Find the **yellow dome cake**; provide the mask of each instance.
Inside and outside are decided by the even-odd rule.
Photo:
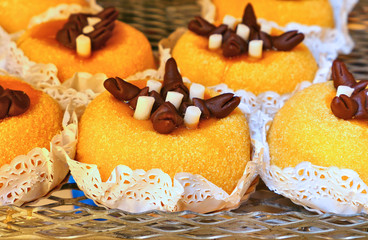
[[[197,89],[198,85],[190,87],[190,95],[187,86],[183,84],[181,77],[177,70],[174,59],[169,59],[166,65],[166,71],[162,89],[150,90],[151,86],[145,88],[147,80],[136,81],[128,83],[118,78],[105,80],[105,86],[109,92],[104,92],[89,104],[81,119],[79,129],[79,140],[77,148],[77,160],[84,163],[96,164],[101,174],[102,180],[106,181],[114,168],[120,165],[126,165],[132,169],[140,169],[147,170],[158,168],[167,173],[173,178],[176,173],[185,172],[201,175],[230,194],[245,171],[246,164],[250,161],[250,138],[248,126],[245,117],[237,107],[241,99],[230,94],[225,94],[215,97],[216,93],[205,89],[204,99],[192,98],[192,87]],[[147,96],[152,96],[154,103],[152,113],[148,108],[148,117],[143,120],[136,119],[140,108],[140,100]],[[200,109],[197,119],[202,118],[197,128],[188,124],[189,112],[194,109]],[[183,98],[183,102],[176,106],[172,105],[169,95],[178,95]],[[166,94],[166,102],[162,101]],[[203,86],[198,88],[204,90]],[[183,126],[183,122],[187,127]]]
[[[306,89],[296,94],[289,100],[285,104],[276,115],[273,122],[268,135],[268,140],[270,149],[271,165],[275,165],[281,168],[294,167],[300,163],[306,161],[311,163],[316,166],[329,167],[333,166],[343,169],[351,169],[358,173],[361,179],[368,185],[368,171],[364,164],[368,158],[368,154],[365,150],[368,143],[368,122],[367,89],[365,89],[368,83],[367,81],[356,82],[343,63],[335,60],[333,68],[333,74],[334,82],[328,82],[313,85]]]
[[[51,7],[54,7],[60,4],[78,4],[84,6],[88,5],[87,4],[86,0],[25,0],[0,0],[0,24],[7,32],[12,33],[16,32],[23,29],[26,29],[32,17],[36,16],[46,11]]]
[[[284,26],[291,22],[296,22],[305,25],[317,25],[323,27],[327,27],[334,28],[334,19],[333,10],[329,0],[291,0],[287,1],[273,0],[229,0],[225,1],[221,0],[212,0],[216,7],[216,16],[217,22],[221,22],[225,15],[231,15],[237,17],[242,17],[242,10],[247,4],[251,3],[254,7],[259,17],[267,20],[277,22],[280,26]]]
[[[50,149],[50,140],[62,129],[62,112],[58,104],[51,97],[44,93],[34,89],[29,85],[15,78],[6,76],[0,76],[0,134],[2,138],[0,145],[0,165],[7,164],[17,156],[26,154],[32,149],[37,147]]]
[[[151,47],[147,39],[142,33],[130,26],[120,21],[115,21],[118,15],[115,9],[109,8],[93,16],[86,14],[73,14],[68,20],[57,20],[39,24],[28,30],[18,41],[18,46],[30,60],[40,63],[54,63],[58,69],[58,77],[62,82],[71,77],[75,72],[104,73],[110,77],[114,77],[118,75],[125,77],[146,69],[155,67],[155,65]],[[83,40],[87,39],[89,42],[89,56],[80,55],[80,49],[84,49],[85,45],[77,43],[78,36]]]
[[[267,91],[275,91],[281,94],[292,92],[301,81],[313,81],[318,67],[312,54],[304,44],[299,44],[304,40],[304,35],[295,31],[286,32],[278,36],[272,35],[262,31],[256,20],[252,7],[248,5],[244,15],[243,22],[237,25],[231,19],[225,21],[226,23],[216,27],[199,17],[189,23],[189,30],[179,39],[174,48],[172,54],[177,61],[182,75],[196,82],[209,86],[225,83],[233,90],[243,89],[258,94]]]

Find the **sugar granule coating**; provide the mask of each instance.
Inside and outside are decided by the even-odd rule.
[[[154,130],[150,120],[142,121],[133,118],[133,111],[128,105],[118,101],[109,92],[104,92],[89,104],[81,119],[79,127],[79,141],[77,147],[77,161],[97,165],[103,181],[107,180],[114,168],[120,164],[128,166],[133,169],[140,169],[149,170],[155,168],[159,168],[173,177],[178,172],[188,172],[194,174],[200,174],[229,193],[234,189],[238,181],[243,174],[245,167],[250,158],[250,138],[248,126],[244,116],[238,109],[224,119],[212,119],[201,122],[198,129],[190,130],[182,127],[167,135],[158,133]],[[141,83],[141,87],[146,85]]]
[[[98,50],[92,52],[92,56],[88,58],[78,57],[76,52],[61,45],[55,38],[57,32],[65,24],[66,20],[56,20],[37,25],[26,32],[18,41],[18,45],[31,60],[40,63],[54,63],[58,69],[58,77],[62,82],[71,77],[76,72],[88,72],[92,74],[100,73],[104,73],[109,77],[114,77],[119,76],[124,78],[140,71],[150,68],[154,68],[155,66],[151,47],[146,37],[140,32],[127,24],[115,20],[115,26],[112,37],[106,42],[106,46]]]
[[[0,0],[0,25],[8,32],[13,33],[27,28],[28,24],[32,17],[36,16],[48,10],[50,7],[54,7],[60,4],[78,4],[83,6],[87,6],[88,4],[86,0]]]
[[[223,17],[227,14],[240,18],[242,17],[245,6],[249,3],[253,5],[257,17],[276,22],[281,26],[285,26],[292,21],[306,25],[318,25],[324,27],[334,27],[334,16],[332,7],[329,0],[319,0],[297,1],[262,0],[212,0],[216,7],[216,15],[217,23],[220,23]]]
[[[211,86],[223,83],[227,84],[232,89],[241,89],[252,92],[256,94],[267,91],[275,91],[281,94],[291,92],[294,90],[298,83],[305,81],[312,81],[318,68],[315,60],[312,54],[304,44],[300,44],[291,51],[286,52],[280,51],[264,51],[262,59],[253,59],[246,55],[229,59],[223,56],[220,49],[215,51],[208,49],[208,40],[189,31],[188,31],[178,41],[173,50],[173,56],[176,60],[183,76],[187,77],[193,81],[207,86]]]
[[[298,164],[304,161],[308,161],[315,165],[326,167],[335,166],[341,168],[351,169],[357,172],[365,183],[368,183],[368,171],[366,164],[368,157],[368,153],[366,149],[368,145],[368,128],[367,121],[357,120],[350,120],[348,121],[335,117],[332,112],[330,106],[332,100],[335,96],[336,90],[333,85],[332,81],[324,83],[316,84],[296,94],[289,100],[286,103],[276,115],[268,135],[271,159],[271,165],[275,165],[281,168],[294,167]]]
[[[0,120],[0,136],[2,136],[2,140],[0,143],[0,165],[9,164],[17,155],[24,155],[34,148],[38,147],[50,149],[50,141],[62,129],[62,111],[56,101],[46,94],[40,91],[33,89],[30,85],[12,77],[2,76],[0,78],[0,84],[4,89],[6,88],[23,91],[30,97],[31,104],[29,109],[24,113],[14,117],[10,117]]]

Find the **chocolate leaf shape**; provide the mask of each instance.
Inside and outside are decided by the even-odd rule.
[[[358,109],[358,105],[354,100],[349,97],[345,95],[340,95],[338,98],[337,96],[332,100],[331,105],[331,109],[334,115],[337,117],[345,120],[352,119]]]
[[[207,106],[206,107],[206,103],[205,100],[197,98],[193,98],[192,103],[193,101],[193,105],[197,107],[201,110],[201,114],[200,118],[205,119],[209,119],[211,115],[211,114]]]
[[[88,34],[88,35],[91,39],[92,50],[97,50],[103,47],[107,41],[112,35],[112,32],[106,28],[99,28],[101,29],[96,29],[96,30]]]
[[[303,33],[299,33],[296,31],[288,31],[279,36],[275,37],[273,37],[273,45],[277,50],[284,51],[290,51],[304,40],[304,35]]]
[[[268,34],[264,32],[260,31],[251,31],[249,39],[252,40],[262,40],[263,42],[263,49],[268,50],[272,49],[273,45],[272,41],[272,37]]]
[[[7,95],[10,99],[11,100],[11,104],[9,108],[8,115],[9,116],[16,116],[22,114],[27,111],[30,106],[30,99],[27,94],[22,91],[13,90],[9,90]],[[5,95],[7,94],[3,94],[3,96]]]
[[[232,34],[225,42],[222,47],[223,49],[223,55],[226,57],[232,57],[239,56],[246,51],[247,45],[245,41],[242,38],[235,34]]]
[[[207,21],[201,17],[200,16],[196,16],[195,19],[190,21],[188,25],[188,29],[199,35],[204,36],[209,36],[212,31],[215,30],[216,27],[212,24]]]
[[[169,134],[183,123],[183,119],[177,112],[175,107],[170,102],[166,102],[160,106],[151,116],[151,120],[153,124],[153,128],[159,133],[164,134]]]
[[[149,96],[154,97],[155,101],[153,106],[152,108],[152,112],[156,111],[159,107],[159,106],[165,102],[161,96],[160,94],[155,91],[151,91],[150,93],[149,91]]]
[[[351,98],[357,103],[358,107],[358,109],[356,113],[355,114],[355,118],[358,119],[368,119],[368,103],[367,96],[368,90],[365,90],[361,91],[357,94],[352,96]]]
[[[104,84],[105,89],[111,93],[115,98],[121,101],[129,101],[140,93],[140,89],[134,85],[130,83],[125,81],[122,79],[118,77],[114,78],[105,79]]]
[[[365,89],[366,89],[367,85],[368,87],[368,82],[367,80],[363,80],[359,82],[358,82],[353,86],[354,90],[353,94],[351,95],[354,95]]]
[[[244,11],[243,15],[242,22],[250,28],[255,30],[258,31],[260,30],[260,26],[258,25],[257,20],[252,4],[248,3]]]
[[[184,102],[188,100],[189,96],[189,92],[188,88],[184,85],[182,78],[178,70],[176,62],[173,58],[171,58],[167,60],[165,67],[165,71],[163,85],[161,92],[162,97],[165,99],[168,91],[175,91],[183,94],[184,95],[183,100]]]
[[[6,96],[0,96],[0,119],[2,119],[6,117],[7,117],[9,109],[11,104],[11,100]]]
[[[230,93],[225,93],[227,94],[222,94],[212,98],[206,100],[205,102],[207,107],[213,116],[217,118],[223,118],[229,115],[240,103],[240,98],[238,97],[234,97],[234,94]]]
[[[346,66],[343,62],[339,60],[335,60],[333,63],[332,68],[332,78],[334,82],[334,85],[336,89],[341,85],[348,86],[353,88],[356,83],[354,76],[350,73]]]
[[[215,34],[219,34],[224,35],[227,30],[228,30],[228,26],[224,24],[221,24],[221,25],[217,27],[212,31],[211,30],[210,35]]]
[[[141,89],[139,93],[133,98],[129,101],[129,104],[131,108],[135,110],[136,108],[137,102],[139,97],[142,96],[149,96],[149,87],[144,87],[146,88]]]

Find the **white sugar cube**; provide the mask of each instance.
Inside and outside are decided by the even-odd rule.
[[[210,34],[209,41],[209,49],[215,50],[216,49],[220,48],[222,44],[222,35],[220,34],[212,34],[211,36]]]
[[[273,27],[269,24],[262,24],[261,27],[261,31],[262,31],[268,34],[271,34],[272,28]]]
[[[88,17],[87,19],[88,25],[93,26],[100,22],[101,20],[100,18],[96,17]]]
[[[138,97],[136,108],[134,114],[134,118],[138,120],[146,120],[150,118],[150,116],[152,109],[153,105],[155,101],[154,97],[148,96],[142,96]]]
[[[167,94],[165,101],[168,102],[172,103],[175,107],[177,109],[179,109],[180,106],[183,98],[184,96],[183,94],[173,91],[168,91]]]
[[[261,58],[262,56],[263,41],[261,40],[251,40],[249,43],[249,47],[248,52],[249,56],[256,58]]]
[[[205,88],[203,85],[195,83],[193,83],[190,88],[190,99],[192,100],[194,98],[198,98],[202,99],[204,98]]]
[[[201,114],[201,110],[198,107],[194,106],[191,106],[187,107],[184,117],[184,123],[188,129],[193,129],[197,128],[200,118]]]
[[[250,30],[248,26],[244,24],[238,24],[236,32],[236,34],[246,41],[248,41],[250,33]]]
[[[82,34],[76,38],[76,50],[78,55],[82,57],[89,57],[91,54],[91,40],[89,37]]]
[[[237,22],[237,19],[234,17],[230,15],[225,15],[223,19],[223,24],[227,25],[229,28],[234,29],[235,29],[235,26]]]
[[[355,89],[353,88],[347,87],[349,86],[340,85],[337,89],[336,96],[339,97],[341,95],[345,95],[349,97],[351,97],[351,96]]]
[[[147,83],[147,87],[149,87],[149,91],[151,92],[152,91],[157,91],[155,92],[160,93],[162,87],[162,83],[158,81],[154,80],[148,80]]]
[[[89,25],[88,25],[84,27],[82,31],[83,31],[84,34],[86,34],[90,33],[94,31],[94,27],[93,27]]]

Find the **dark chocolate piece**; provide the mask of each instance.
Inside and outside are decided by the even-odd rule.
[[[228,30],[228,26],[224,24],[221,24],[221,25],[215,28],[210,34],[210,35],[215,34],[219,34],[224,35],[227,30]]]
[[[211,114],[208,108],[207,108],[205,100],[197,98],[193,98],[193,105],[197,107],[201,110],[201,114],[200,118],[205,119],[209,119],[211,115]]]
[[[68,19],[67,23],[57,32],[56,36],[56,40],[64,46],[76,50],[76,39],[79,35],[84,34],[82,29],[88,25],[87,17],[97,17],[101,19],[100,22],[93,26],[95,30],[90,33],[86,34],[91,40],[91,44],[92,50],[96,50],[102,48],[106,43],[108,39],[112,36],[112,32],[114,28],[116,20],[119,14],[115,8],[110,7],[105,9],[97,14],[95,15],[78,13],[80,14],[72,14]]]
[[[29,109],[30,105],[30,99],[27,94],[22,91],[6,89],[5,91],[1,86],[2,92],[0,95],[0,119],[4,118],[8,116],[9,117],[20,115],[27,111]]]
[[[243,15],[242,22],[246,25],[252,30],[260,31],[260,26],[257,22],[257,20],[252,4],[248,3],[244,11]]]
[[[153,106],[152,108],[152,112],[156,111],[159,107],[159,106],[165,102],[161,96],[160,94],[155,91],[151,91],[150,93],[149,91],[149,96],[154,97],[155,101]]]
[[[162,97],[165,99],[168,91],[175,91],[180,93],[184,95],[182,102],[183,101],[184,102],[188,100],[189,96],[189,92],[188,88],[184,85],[182,78],[178,70],[176,62],[173,58],[171,58],[167,60],[165,67],[165,73],[164,77],[163,86],[161,92]]]
[[[182,102],[179,108],[179,112],[180,116],[184,116],[187,108],[190,106],[194,105],[189,102]]]
[[[223,118],[229,115],[240,103],[240,98],[238,97],[234,97],[234,94],[230,93],[225,93],[227,94],[222,94],[212,98],[206,100],[205,102],[207,107],[213,116],[217,118]]]
[[[225,42],[223,45],[223,55],[226,57],[234,57],[239,56],[247,50],[247,44],[242,38],[235,34],[232,34]]]
[[[354,76],[350,73],[346,66],[343,62],[339,60],[335,60],[333,63],[332,68],[332,78],[334,82],[334,86],[336,89],[341,85],[348,86],[353,88],[356,83]]]
[[[263,42],[263,49],[268,50],[272,49],[273,45],[272,41],[272,37],[268,34],[264,32],[260,31],[251,31],[250,35],[249,40],[262,40]]]
[[[129,106],[133,109],[135,110],[136,108],[137,102],[139,97],[142,96],[149,96],[149,87],[144,87],[146,88],[141,89],[139,93],[133,98],[129,101]]]
[[[160,106],[151,116],[151,120],[153,124],[153,128],[158,132],[162,134],[169,134],[183,123],[183,119],[177,112],[175,107],[170,102],[166,102]]]
[[[304,35],[303,33],[299,33],[296,31],[288,31],[279,36],[275,37],[273,37],[273,45],[277,50],[284,51],[290,51],[304,40]]]
[[[355,114],[355,118],[358,119],[368,119],[368,101],[367,96],[368,90],[364,90],[362,91],[361,91],[355,95],[354,94],[351,98],[357,103],[358,107],[357,111]]]
[[[331,109],[333,113],[336,117],[341,118],[345,120],[352,119],[353,117],[356,113],[358,109],[358,105],[354,100],[349,97],[345,95],[340,95],[338,98],[337,96],[332,100],[331,105]]]
[[[105,89],[111,93],[115,98],[121,101],[128,101],[130,100],[139,94],[140,90],[139,88],[132,84],[123,80],[123,79],[122,79],[118,77],[114,78],[110,78],[104,81],[104,85]]]
[[[216,27],[212,24],[207,21],[201,17],[200,16],[196,16],[195,19],[190,21],[188,25],[188,29],[199,35],[204,36],[209,36],[212,31],[215,30]]]

